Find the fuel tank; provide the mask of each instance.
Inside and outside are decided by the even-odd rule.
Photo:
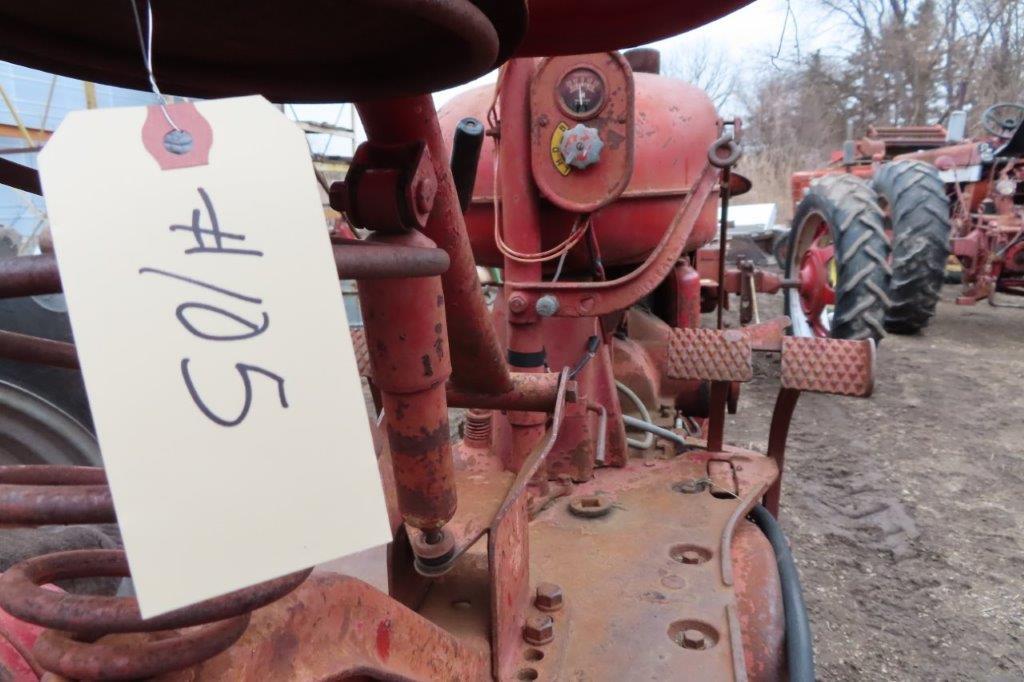
[[[617,200],[593,213],[592,223],[605,267],[630,266],[642,262],[661,240],[693,183],[707,163],[707,149],[719,137],[721,122],[712,102],[702,90],[681,80],[659,75],[635,72],[633,76],[635,88],[635,144],[633,169],[628,185]],[[466,213],[466,223],[476,262],[480,266],[501,267],[504,261],[494,241],[495,147],[493,138],[488,137],[481,153],[471,204]],[[457,123],[466,116],[485,121],[494,96],[493,85],[485,85],[457,95],[439,110],[439,121],[449,151]],[[569,235],[576,215],[547,202],[534,186],[540,204],[542,248],[547,249],[557,245]],[[714,193],[706,201],[685,248],[687,253],[713,240],[716,230],[718,196]],[[566,263],[567,272],[590,268],[586,248],[582,243],[570,253]]]

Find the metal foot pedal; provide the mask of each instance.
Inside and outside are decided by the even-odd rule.
[[[781,383],[784,388],[796,390],[859,397],[867,397],[871,395],[874,383],[875,345],[872,340],[853,341],[830,339],[788,337],[783,339],[781,361]]]
[[[674,379],[734,382],[746,382],[752,379],[751,343],[749,337],[738,330],[726,330],[722,331],[710,329],[678,328],[673,330],[668,351],[668,376]]]
[[[787,437],[792,416],[799,396],[804,391],[855,397],[869,397],[874,389],[875,344],[873,340],[854,341],[830,339],[785,337],[781,342],[781,388],[776,402],[769,433],[767,456],[777,462],[779,477],[765,493],[764,505],[772,515],[778,517]]]

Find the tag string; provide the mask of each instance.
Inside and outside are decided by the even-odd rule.
[[[176,131],[181,132],[180,128],[174,123],[166,107],[166,98],[159,89],[155,79],[152,64],[153,14],[150,0],[145,0],[147,16],[147,29],[144,36],[141,19],[136,0],[131,0],[131,4],[144,64],[147,71],[152,91],[160,100],[159,106],[168,124]]]

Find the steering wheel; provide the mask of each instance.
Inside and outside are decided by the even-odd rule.
[[[982,115],[981,122],[986,131],[993,135],[1002,139],[1010,139],[1024,120],[1024,105],[1013,103],[997,103],[987,108]]]

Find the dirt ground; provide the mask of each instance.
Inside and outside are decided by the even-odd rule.
[[[781,516],[796,556],[811,617],[819,679],[828,680],[1024,680],[1024,418],[1024,310],[953,304],[958,287],[946,286],[936,319],[918,336],[889,336],[880,344],[874,397],[864,400],[809,394],[801,396],[790,432]],[[777,384],[778,361],[760,362],[754,381],[745,386],[738,412],[726,427],[728,441],[764,449]],[[761,315],[781,314],[781,297],[761,297]]]

